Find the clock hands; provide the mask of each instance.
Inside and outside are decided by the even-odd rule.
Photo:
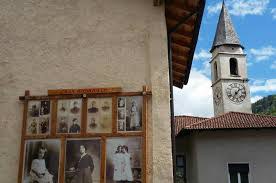
[[[236,96],[240,93],[238,92],[241,91],[241,90],[242,89],[238,88],[239,89],[234,92],[234,96]]]
[[[245,99],[246,95],[245,87],[241,84],[240,84],[233,83],[231,84],[227,87],[226,93],[227,91],[227,95],[230,100],[234,102],[240,103],[241,102]]]

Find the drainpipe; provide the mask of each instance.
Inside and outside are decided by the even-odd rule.
[[[172,29],[168,31],[167,37],[168,41],[168,58],[169,72],[170,92],[170,96],[171,126],[171,137],[172,149],[173,169],[173,181],[176,182],[176,150],[175,137],[174,108],[173,84],[173,80],[172,61],[172,52],[171,47],[172,33],[176,32],[189,18],[196,14],[197,14],[197,20],[196,22],[198,26],[196,28],[194,32],[193,39],[193,43],[194,45],[192,49],[189,57],[190,61],[188,65],[188,69],[190,70],[193,56],[195,49],[195,44],[197,40],[198,35],[204,7],[205,7],[205,0],[202,0],[201,3],[203,3],[200,7],[199,9],[180,19],[178,23]],[[188,77],[185,76],[184,80],[184,84],[187,84]],[[171,1],[167,0],[166,3],[170,2]],[[189,75],[190,71],[185,75]]]
[[[168,56],[169,74],[170,92],[170,103],[171,121],[171,137],[172,151],[173,169],[173,182],[177,181],[176,180],[176,158],[175,151],[176,153],[175,142],[175,132],[174,115],[174,106],[173,89],[173,82],[172,65],[172,59],[171,42],[171,36],[172,35],[168,34]]]

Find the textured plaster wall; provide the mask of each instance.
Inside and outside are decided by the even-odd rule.
[[[275,130],[235,130],[230,131],[201,132],[197,134],[194,134],[194,140],[193,142],[196,153],[194,153],[195,158],[193,162],[197,168],[193,170],[196,174],[199,180],[187,180],[193,183],[205,183],[224,182],[228,182],[228,163],[249,163],[249,183],[256,183],[264,182],[269,183],[275,183],[276,181],[275,173],[276,165],[275,154],[276,152],[275,137],[276,139]]]
[[[167,53],[166,27],[163,7],[154,7],[150,0],[48,0],[25,0],[19,1],[1,0],[0,5],[0,130],[0,176],[1,182],[10,183],[15,183],[17,179],[23,104],[18,101],[18,96],[23,95],[26,89],[31,90],[31,95],[45,95],[48,89],[67,88],[102,87],[121,86],[124,91],[141,91],[143,85],[148,85],[152,90],[153,94],[149,104],[148,145],[148,182],[172,182],[172,164],[171,155],[169,93]]]

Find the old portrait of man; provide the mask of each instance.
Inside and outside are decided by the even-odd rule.
[[[80,133],[80,125],[78,123],[78,119],[77,118],[73,118],[72,123],[71,127],[70,125],[69,133]]]
[[[79,113],[80,109],[78,101],[73,101],[73,106],[70,111],[71,111],[71,113],[75,114]]]

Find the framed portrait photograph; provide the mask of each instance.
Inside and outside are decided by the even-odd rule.
[[[57,113],[57,122],[56,133],[66,133],[79,134],[81,129],[81,124],[82,104],[82,99],[65,99],[67,100],[61,99],[63,100],[58,100]]]
[[[27,120],[26,129],[26,134],[29,135],[34,135],[49,134],[50,127],[50,123],[51,103],[49,100],[36,101],[32,100],[28,102]]]
[[[141,96],[129,96],[127,97],[118,97],[117,100],[117,131],[121,132],[128,131],[142,131],[142,125],[143,101],[143,97]]]
[[[46,140],[29,140],[25,141],[24,162],[23,166],[22,183],[47,183],[45,182],[54,183],[58,183],[59,181],[59,172],[60,152],[61,144],[60,140],[54,139],[50,139]]]
[[[106,143],[106,183],[129,182],[136,182],[134,183],[142,182],[142,137],[110,137],[112,138],[107,138]]]
[[[111,133],[112,131],[112,111],[113,113],[112,106],[112,97],[106,97],[104,98],[89,98],[87,104],[87,132],[90,133]]]
[[[65,183],[100,183],[101,160],[101,139],[97,138],[92,138],[88,139],[72,139],[66,141],[66,151],[65,176]]]

